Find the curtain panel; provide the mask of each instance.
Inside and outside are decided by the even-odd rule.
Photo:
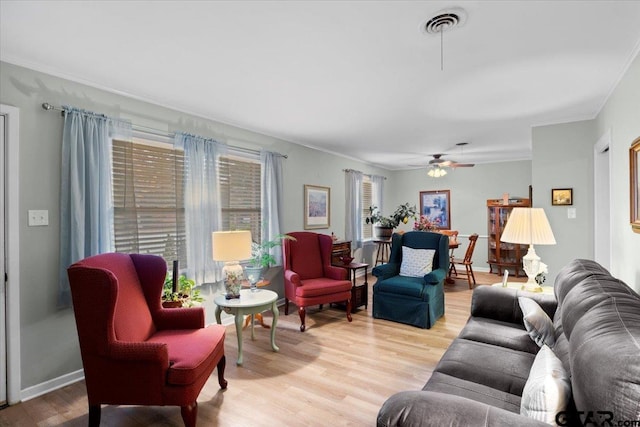
[[[262,167],[262,177],[261,181],[262,189],[262,223],[261,242],[275,239],[281,232],[282,227],[283,201],[283,171],[282,160],[283,158],[281,154],[262,150],[260,156]],[[276,265],[282,265],[282,251],[275,247],[271,254],[276,261]]]
[[[58,307],[69,307],[71,303],[70,289],[66,270],[71,264],[86,257],[114,250],[113,237],[113,213],[111,179],[111,142],[113,138],[131,139],[131,123],[80,109],[63,106],[64,117],[61,166],[60,218],[60,257]]]
[[[362,196],[363,176],[362,172],[351,170],[345,171],[345,193],[346,197],[345,222],[345,240],[350,240],[352,245],[352,250],[358,249],[363,247],[362,223],[362,213],[363,209],[362,202]]]
[[[221,230],[221,213],[218,183],[218,157],[226,152],[226,144],[221,143],[214,140],[190,134],[177,132],[175,136],[175,148],[184,150],[185,189],[184,194],[186,238],[187,246],[187,276],[193,279],[197,284],[217,282],[222,279],[221,264],[212,260],[212,247],[211,232]]]

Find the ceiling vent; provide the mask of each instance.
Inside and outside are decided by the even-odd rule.
[[[442,10],[436,13],[437,14],[424,22],[421,29],[428,34],[441,34],[442,32],[450,30],[457,26],[461,26],[465,23],[467,15],[464,9],[460,8],[452,8],[450,9]]]

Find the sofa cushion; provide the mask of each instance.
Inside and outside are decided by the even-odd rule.
[[[481,342],[520,351],[536,354],[539,350],[539,348],[526,331],[523,326],[492,319],[476,317],[471,317],[460,333],[458,337],[469,340]]]
[[[530,353],[514,350],[493,345],[464,339],[456,338],[447,350],[436,367],[435,371],[491,387],[510,394],[521,395],[528,376],[529,371],[536,355]]]
[[[523,313],[523,321],[526,329],[531,338],[537,345],[541,347],[545,344],[550,347],[553,348],[555,341],[554,329],[552,321],[549,317],[536,302],[529,298],[525,297],[518,297],[519,304]]]
[[[434,372],[428,382],[423,388],[423,391],[429,391],[445,393],[459,396],[467,398],[516,413],[520,413],[520,396],[502,391],[496,389],[485,385],[469,381],[465,379],[456,377],[439,372]]]
[[[431,249],[414,249],[404,245],[402,248],[403,254],[400,269],[400,275],[410,277],[422,277],[432,271],[432,266],[435,250]]]
[[[582,411],[598,408],[612,412],[615,418],[614,425],[620,420],[640,420],[640,300],[635,293],[613,297],[601,302],[590,310],[576,322],[569,343],[571,358],[571,377],[574,399],[577,410]]]
[[[571,386],[568,375],[563,367],[562,363],[547,345],[543,345],[537,355],[530,370],[529,377],[524,388],[521,401],[520,413],[534,419],[555,425],[556,414],[566,410],[571,394]]]
[[[148,342],[166,343],[170,365],[167,374],[167,383],[175,385],[189,385],[201,377],[220,356],[224,354],[224,344],[225,328],[220,325],[210,325],[209,327],[190,330],[174,330],[160,331],[149,338]],[[218,344],[212,347],[212,343]]]

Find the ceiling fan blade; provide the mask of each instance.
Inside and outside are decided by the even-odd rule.
[[[466,163],[453,163],[449,166],[453,168],[464,167],[474,167],[475,165],[476,164]]]
[[[442,161],[438,164],[441,166],[446,167],[452,167],[455,163],[451,161],[447,160],[446,161]]]

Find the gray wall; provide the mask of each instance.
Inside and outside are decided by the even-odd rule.
[[[640,137],[640,55],[637,56],[596,119],[597,129],[595,133],[596,140],[610,129],[612,138],[610,149],[610,156],[612,175],[611,183],[612,219],[611,235],[613,236],[611,272],[640,292],[640,234],[633,233],[629,224],[630,199],[629,158],[628,150],[633,140]]]
[[[574,258],[593,258],[593,146],[597,140],[593,120],[572,123],[534,128],[532,132],[534,161],[533,166],[533,183],[535,191],[534,205],[544,209],[556,239],[556,245],[535,245],[536,252],[549,268],[548,280],[552,283],[559,269]],[[551,206],[551,188],[573,188],[573,206]],[[576,210],[576,219],[569,219],[567,211],[569,207]]]

